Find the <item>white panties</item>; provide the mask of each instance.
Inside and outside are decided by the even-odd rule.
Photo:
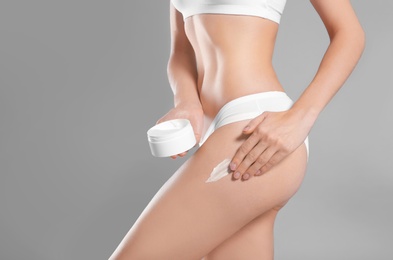
[[[208,128],[203,135],[199,143],[200,147],[216,129],[227,124],[244,120],[252,119],[263,113],[265,111],[270,111],[274,112],[283,111],[290,109],[294,102],[290,99],[286,93],[281,91],[269,91],[243,96],[230,101],[221,108]],[[307,149],[307,159],[309,155],[309,148],[308,135],[304,142]]]

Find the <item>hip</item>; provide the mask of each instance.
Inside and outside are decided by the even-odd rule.
[[[240,78],[229,75],[225,77],[216,77],[212,80],[204,80],[203,83],[199,89],[199,96],[205,116],[208,118],[213,119],[224,105],[231,101],[244,96],[271,91],[275,91],[286,92],[275,75],[271,76],[251,75]]]
[[[292,106],[294,102],[284,91],[266,91],[260,93],[245,95],[232,100],[223,105],[215,116],[213,120],[211,120],[205,116],[204,130],[199,145],[201,146],[209,137],[212,133],[222,126],[236,122],[253,119],[266,111],[276,112],[289,110]],[[307,159],[309,154],[309,142],[307,136],[304,142],[307,152]]]

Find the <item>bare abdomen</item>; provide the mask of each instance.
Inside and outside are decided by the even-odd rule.
[[[221,107],[226,103],[238,97],[255,93],[275,90],[280,91],[284,91],[277,77],[272,65],[272,58],[276,36],[278,28],[278,24],[269,20],[257,17],[249,16],[223,15],[213,15],[204,14],[193,16],[187,19],[185,25],[186,33],[194,49],[196,57],[198,74],[198,87],[200,98],[205,114],[209,117],[213,118]]]

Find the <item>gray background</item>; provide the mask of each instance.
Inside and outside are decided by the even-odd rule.
[[[172,96],[166,75],[166,67],[169,51],[169,1],[118,1],[86,0],[51,1],[47,0],[25,1],[1,0],[0,6],[0,259],[107,259],[158,189],[184,161],[151,157],[146,138],[146,130],[172,106]],[[366,1],[351,1],[367,34],[367,47],[359,64],[348,81],[319,117],[310,135],[310,158],[307,176],[300,190],[280,213],[276,223],[275,253],[277,259],[390,259],[393,254],[392,202],[393,192],[392,162],[393,132],[392,46],[393,2],[380,0]],[[309,2],[289,0],[282,19],[274,60],[277,72],[289,95],[295,100],[311,80],[328,44],[328,38],[322,23]]]

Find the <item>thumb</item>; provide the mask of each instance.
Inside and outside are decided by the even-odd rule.
[[[199,142],[201,138],[202,127],[198,124],[195,125],[197,126],[193,126],[194,136],[195,134],[196,143],[200,143]]]
[[[266,118],[267,114],[267,112],[263,112],[262,114],[258,116],[253,119],[243,128],[243,132],[246,134],[248,134],[252,133],[259,124]]]
[[[196,132],[195,134],[196,144],[198,144],[200,142],[201,134]]]
[[[156,124],[159,124],[165,121],[168,121],[166,119],[166,115],[162,116],[164,117],[159,118],[156,122]]]

